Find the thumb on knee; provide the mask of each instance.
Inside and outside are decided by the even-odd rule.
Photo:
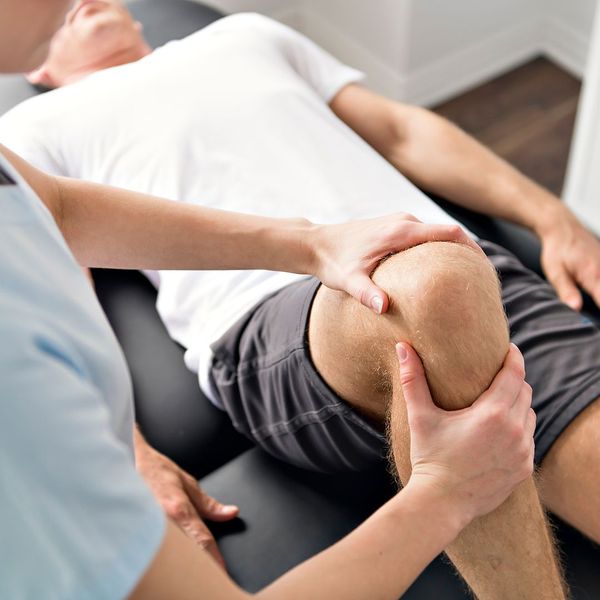
[[[418,414],[424,415],[437,408],[433,402],[426,378],[422,363],[416,351],[407,343],[396,343],[396,351],[399,362],[400,374],[400,378],[403,394],[407,409],[409,421]]]

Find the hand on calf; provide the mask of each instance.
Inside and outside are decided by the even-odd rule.
[[[488,389],[470,407],[447,412],[433,403],[420,359],[412,347],[407,344],[397,344],[397,351],[400,363],[400,378],[407,409],[411,448],[410,453],[412,468],[409,484],[430,486],[448,500],[448,508],[456,507],[468,521],[492,511],[504,501],[518,484],[529,477],[533,471],[535,414],[531,408],[532,389],[525,381],[523,357],[515,345],[511,344],[503,366]]]

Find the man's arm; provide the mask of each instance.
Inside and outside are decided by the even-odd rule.
[[[77,260],[84,266],[130,269],[264,269],[314,275],[329,287],[345,291],[375,312],[386,312],[388,303],[387,295],[371,281],[370,276],[381,259],[389,254],[420,243],[432,240],[472,243],[459,226],[426,225],[405,214],[337,225],[316,225],[304,219],[278,219],[235,213],[161,199],[129,191],[71,179],[51,176],[36,169],[0,145],[0,150],[48,207]]]
[[[535,419],[531,410],[531,389],[524,381],[523,359],[515,346],[511,347],[503,367],[488,390],[469,408],[449,414],[434,405],[428,389],[422,365],[415,351],[404,343],[400,374],[411,434],[411,445],[418,450],[419,464],[405,488],[359,527],[335,545],[291,570],[255,596],[267,600],[282,598],[360,600],[367,598],[395,599],[401,596],[430,561],[453,541],[460,531],[473,519],[492,510],[502,503],[518,483],[531,475],[533,468],[533,434]],[[169,597],[173,599],[212,598],[240,599],[249,597],[235,587],[222,570],[171,523],[160,550],[131,597],[132,600]],[[441,451],[430,449],[440,437],[454,440]],[[497,448],[505,448],[508,437],[512,440],[508,452],[498,453]],[[473,452],[473,448],[485,448],[484,452]]]
[[[331,102],[332,110],[401,172],[418,186],[467,208],[511,221],[529,228],[541,239],[543,248],[542,263],[547,276],[565,302],[578,309],[582,301],[575,284],[582,285],[600,305],[600,245],[560,200],[534,182],[447,120],[425,109],[392,101],[357,85],[350,85],[342,89]]]
[[[169,518],[191,539],[199,546],[204,549],[224,568],[225,564],[214,537],[203,520],[222,522],[231,520],[239,515],[239,507],[231,505],[224,505],[203,491],[196,480],[171,460],[150,446],[136,424],[134,428],[134,444],[136,468],[151,490],[155,498]]]

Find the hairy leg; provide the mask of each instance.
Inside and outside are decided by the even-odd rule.
[[[542,499],[546,507],[600,544],[600,515],[597,509],[597,499],[600,495],[600,479],[596,476],[600,462],[600,401],[597,400],[581,413],[569,426],[552,447],[542,463],[540,481],[540,488]]]
[[[387,421],[394,464],[402,482],[410,478],[409,437],[404,403],[398,379],[394,342],[408,341],[421,356],[434,400],[445,409],[459,409],[471,404],[488,386],[500,367],[508,348],[508,332],[499,292],[497,277],[490,263],[475,251],[462,245],[439,242],[420,245],[391,257],[375,272],[374,279],[390,295],[391,305],[387,315],[375,316],[342,294],[321,287],[314,304],[309,329],[309,340],[312,357],[318,370],[336,392],[369,418],[382,425]],[[494,512],[472,523],[446,551],[476,595],[482,599],[516,598],[549,600],[564,598],[563,585],[552,539],[534,482],[531,478],[519,486],[505,503]]]

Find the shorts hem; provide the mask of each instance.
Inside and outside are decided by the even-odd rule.
[[[548,426],[547,433],[543,436],[547,441],[542,440],[536,443],[535,454],[535,463],[540,465],[553,445],[576,418],[597,400],[600,400],[600,374],[593,385],[586,385],[585,390],[576,396],[565,408],[564,404],[555,418]]]

